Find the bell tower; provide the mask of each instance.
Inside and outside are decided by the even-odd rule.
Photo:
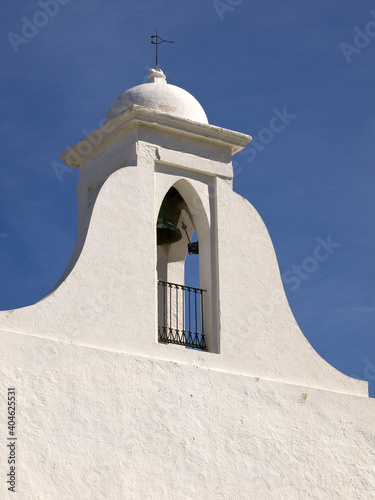
[[[372,498],[375,485],[373,470],[373,401],[367,398],[367,384],[338,372],[317,354],[301,332],[287,303],[271,238],[258,213],[247,200],[233,192],[232,156],[246,146],[252,137],[209,124],[203,108],[190,93],[167,83],[162,70],[150,70],[148,82],[127,90],[113,102],[103,125],[65,152],[61,157],[68,165],[79,169],[78,196],[79,204],[77,241],[68,267],[52,291],[41,302],[22,309],[0,312],[0,372],[3,388],[14,388],[19,402],[16,418],[22,450],[17,466],[19,498],[76,498],[79,491],[91,498],[261,498]],[[199,275],[190,276],[186,271],[188,257],[199,260]],[[6,494],[5,481],[0,484],[1,499]]]
[[[80,199],[81,220],[86,220],[102,183],[108,184],[112,175],[123,178],[126,186],[122,193],[119,209],[125,220],[119,232],[124,239],[119,253],[129,253],[126,266],[135,271],[134,260],[146,259],[125,287],[126,279],[121,279],[122,294],[130,294],[132,300],[123,297],[124,303],[132,303],[133,310],[135,296],[140,299],[138,314],[150,316],[152,311],[157,311],[156,318],[143,330],[152,333],[147,341],[152,342],[156,331],[158,342],[202,349],[214,353],[220,352],[220,316],[218,295],[217,222],[218,179],[231,186],[233,175],[231,161],[232,155],[244,147],[250,140],[249,136],[209,125],[204,110],[193,96],[181,88],[168,84],[162,70],[150,70],[147,83],[136,86],[120,95],[110,107],[104,125],[62,155],[62,159],[70,166],[80,168],[78,191]],[[185,262],[188,250],[199,260],[199,288],[185,281]],[[155,291],[157,285],[156,301],[145,302],[146,297],[151,297],[151,290]],[[190,242],[194,230],[198,237],[198,242]],[[156,321],[156,328],[150,327]]]
[[[38,304],[15,311],[4,319],[8,327],[66,342],[197,365],[273,379],[362,393],[367,390],[363,382],[344,376],[321,359],[309,345],[296,323],[285,296],[273,247],[264,224],[252,206],[232,189],[232,156],[249,144],[250,136],[209,124],[205,112],[197,100],[185,90],[167,83],[162,70],[150,69],[147,83],[133,87],[119,96],[110,107],[103,125],[65,152],[60,158],[68,165],[79,169],[78,195],[79,205],[77,242],[67,269],[52,292]],[[185,276],[185,262],[189,249],[199,261],[199,285]],[[190,245],[193,232],[198,236],[197,245]],[[36,321],[35,317],[44,317],[43,322]]]

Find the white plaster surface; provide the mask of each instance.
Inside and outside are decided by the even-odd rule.
[[[113,499],[198,500],[303,500],[318,499],[337,500],[372,499],[375,486],[374,469],[375,442],[373,429],[374,401],[363,398],[199,368],[189,365],[90,348],[11,333],[2,332],[1,375],[1,390],[4,395],[8,386],[17,386],[18,414],[18,485],[16,494],[8,493],[5,488],[4,471],[0,487],[0,497],[27,500]],[[6,415],[5,397],[0,399],[0,415]],[[3,451],[0,470],[5,471]]]
[[[250,203],[232,191],[231,166],[225,154],[216,155],[226,144],[221,136],[220,146],[213,147],[211,139],[191,137],[181,129],[185,121],[180,119],[180,127],[171,127],[168,131],[136,118],[115,142],[108,141],[108,149],[85,159],[79,170],[85,183],[79,191],[81,231],[68,273],[55,291],[36,305],[10,312],[0,312],[0,328],[78,344],[165,359],[191,362],[200,366],[352,394],[367,395],[367,383],[343,375],[323,360],[312,348],[298,327],[286,300],[273,246],[263,222]],[[176,183],[192,212],[201,246],[201,286],[207,290],[206,310],[207,338],[210,352],[205,353],[157,344],[157,324],[156,221],[160,206],[168,189]],[[103,175],[108,176],[108,164],[113,172],[101,186]],[[121,151],[127,151],[131,161],[127,162]],[[230,151],[233,146],[229,142],[226,147]],[[173,143],[177,150],[174,157]],[[99,186],[93,191],[90,186]]]
[[[374,485],[374,401],[367,398],[367,383],[349,378],[325,362],[312,348],[295,322],[284,292],[273,246],[262,220],[250,203],[232,191],[231,155],[251,140],[248,136],[152,110],[132,106],[96,132],[101,139],[83,155],[82,141],[62,157],[80,168],[79,195],[79,234],[69,267],[51,294],[34,306],[0,313],[0,333],[3,347],[0,357],[0,382],[4,396],[8,387],[17,387],[18,473],[16,498],[27,499],[246,499],[373,499]],[[157,265],[156,222],[162,200],[171,186],[176,186],[187,203],[200,241],[201,286],[207,290],[205,312],[209,353],[157,343]],[[5,437],[6,397],[0,398],[1,420]],[[7,498],[5,479],[0,484],[0,498]],[[2,470],[6,467],[2,453]]]

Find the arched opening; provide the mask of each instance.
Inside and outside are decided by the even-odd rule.
[[[207,350],[204,316],[206,294],[207,290],[201,287],[200,272],[199,237],[200,229],[195,227],[195,218],[184,198],[176,186],[172,186],[167,192],[161,204],[157,221],[157,248],[158,260],[157,264],[158,286],[158,341],[164,343],[172,343],[203,350]]]

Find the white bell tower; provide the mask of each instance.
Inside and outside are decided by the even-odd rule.
[[[39,303],[22,309],[0,312],[0,333],[4,347],[0,356],[1,386],[16,388],[21,452],[17,464],[19,498],[234,499],[372,498],[375,486],[373,470],[374,401],[367,399],[367,384],[338,372],[315,352],[298,327],[286,299],[272,243],[261,218],[247,200],[232,191],[232,156],[247,145],[252,137],[209,124],[203,108],[189,92],[167,83],[162,70],[150,70],[148,82],[126,91],[111,105],[103,125],[68,150],[61,157],[68,165],[79,169],[78,195],[79,205],[77,242],[68,267],[54,289]],[[192,283],[184,271],[188,248],[199,261],[199,283]],[[195,230],[199,248],[188,246]],[[6,487],[0,483],[0,497],[5,499]]]
[[[152,353],[156,348],[163,356],[172,354],[165,347],[165,343],[202,347],[210,353],[220,353],[220,327],[217,205],[221,183],[231,190],[233,174],[231,162],[232,155],[241,149],[251,140],[249,136],[209,125],[204,110],[195,98],[183,89],[167,84],[162,70],[150,70],[147,83],[135,87],[123,93],[110,107],[104,125],[62,155],[62,159],[70,166],[79,168],[80,176],[78,185],[80,233],[71,263],[61,281],[74,278],[78,261],[87,262],[87,276],[76,286],[83,287],[88,279],[96,280],[87,287],[107,301],[103,309],[110,311],[110,322],[117,321],[111,328],[111,343],[100,336],[106,347]],[[175,193],[173,203],[177,211],[176,226],[182,237],[177,243],[158,245],[157,229],[159,211],[171,193]],[[195,229],[199,242],[199,290],[185,282],[184,266],[189,241]],[[91,244],[97,255],[88,261],[81,254],[83,248],[90,247],[90,231],[100,240]],[[98,336],[92,334],[95,328],[102,328],[96,316],[94,323],[89,326],[91,341],[98,342]],[[92,306],[95,315],[95,298],[83,307],[88,312]],[[107,197],[109,205],[101,213],[101,207]]]
[[[52,293],[35,306],[18,310],[8,318],[9,322],[34,331],[34,311],[47,320],[37,324],[35,333],[55,336],[58,340],[194,364],[293,383],[300,383],[347,392],[366,393],[368,384],[347,377],[331,367],[311,348],[296,323],[285,296],[273,247],[264,224],[252,206],[232,189],[232,156],[252,140],[250,136],[208,124],[204,109],[193,96],[181,88],[168,84],[162,70],[149,71],[148,82],[125,91],[111,105],[104,124],[67,151],[61,157],[69,166],[78,168],[79,228],[76,246],[67,269]],[[174,222],[182,237],[177,243],[158,245],[157,231],[160,209],[172,193],[171,203],[177,213]],[[184,279],[184,265],[190,237],[195,229],[199,243],[199,291]]]

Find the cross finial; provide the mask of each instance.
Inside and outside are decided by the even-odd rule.
[[[176,43],[173,41],[168,41],[161,38],[158,34],[157,30],[155,29],[156,34],[151,36],[151,43],[156,45],[156,69],[158,69],[158,45],[165,42],[168,43]]]

